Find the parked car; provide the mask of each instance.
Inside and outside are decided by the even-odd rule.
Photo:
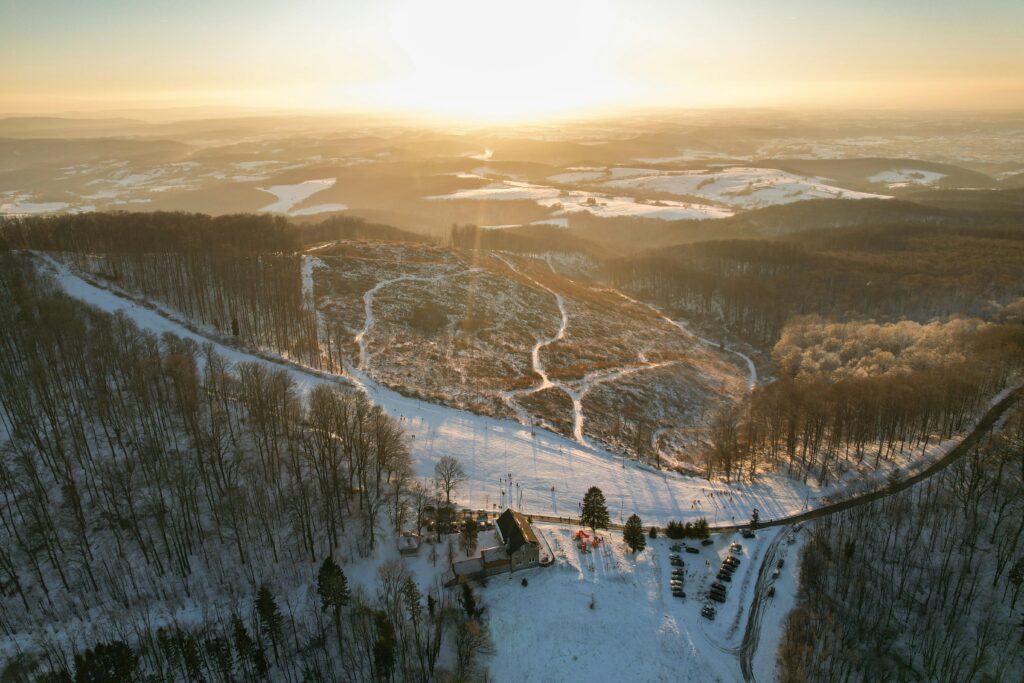
[[[784,565],[784,558],[780,558],[776,564],[777,568],[781,569]]]
[[[700,552],[699,548],[687,546],[685,549],[687,553],[696,554]]]
[[[769,587],[769,589],[767,593],[768,597],[773,597],[775,594],[775,587],[774,585]]]
[[[747,529],[745,529],[741,531],[742,538],[747,538],[747,539],[751,538],[755,538],[755,534],[753,530]]]
[[[683,561],[679,559],[671,559],[670,562],[671,565],[676,567],[680,567],[684,566]]]
[[[719,593],[711,593],[709,596],[711,600],[713,600],[720,603],[724,603],[726,601],[726,597]]]
[[[731,555],[724,558],[723,563],[728,564],[734,567],[738,567],[741,563],[741,559]]]
[[[717,589],[726,590],[726,586],[725,585],[721,583],[716,581],[717,582],[712,582],[711,587],[713,589]]]
[[[684,598],[686,597],[686,593],[684,591],[680,590],[678,591],[673,591],[672,594],[675,597],[680,598]]]
[[[780,570],[776,568],[777,569],[774,569],[771,575],[772,579],[777,579],[780,575]]]
[[[738,552],[742,551],[743,547],[739,542],[734,542],[730,544],[730,551],[734,552]]]
[[[677,544],[672,544],[670,547],[670,551],[675,552],[677,553],[682,551],[683,546],[681,544],[675,543]]]
[[[670,559],[681,559],[681,556],[677,553],[671,553],[669,556]]]
[[[722,581],[731,582],[732,579],[731,575],[726,572],[719,572],[716,577],[718,580]]]
[[[721,572],[722,571],[728,572],[730,575],[735,571],[735,567],[726,563],[723,563],[720,568]]]
[[[715,542],[710,538],[706,538],[701,541],[701,544],[705,546],[711,545]]]
[[[716,609],[710,605],[705,605],[701,611],[701,615],[710,620],[714,620],[716,613]]]
[[[727,598],[727,591],[713,589],[709,591],[709,596],[716,596],[724,598]]]

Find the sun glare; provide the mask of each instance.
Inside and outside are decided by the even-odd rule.
[[[555,3],[532,0],[512,4],[479,2],[467,0],[444,0],[440,2],[404,4],[388,16],[390,33],[399,53],[395,76],[380,85],[376,96],[384,105],[400,107],[426,115],[450,115],[496,122],[509,121],[587,108],[616,100],[625,93],[611,72],[607,50],[614,22],[611,4],[600,1]]]

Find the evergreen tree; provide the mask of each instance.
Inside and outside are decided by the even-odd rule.
[[[255,602],[256,613],[262,633],[270,639],[274,653],[275,661],[279,663],[278,643],[283,623],[283,617],[268,587],[264,583],[258,590]]]
[[[634,553],[642,550],[647,546],[641,519],[636,514],[632,514],[626,521],[623,532],[623,538],[625,542]]]
[[[598,529],[607,529],[610,521],[607,507],[603,493],[598,487],[594,486],[589,489],[585,495],[583,501],[581,519],[581,523],[590,527],[594,532]]]
[[[326,557],[318,573],[317,589],[323,610],[331,610],[333,614],[337,636],[340,644],[341,636],[341,609],[349,603],[350,593],[347,584],[347,580],[340,566],[335,563],[331,557]]]
[[[127,644],[122,641],[113,641],[109,643],[101,643],[92,648],[74,656],[75,670],[75,683],[128,683],[135,680],[137,662],[135,654]]]
[[[476,522],[471,519],[466,519],[463,523],[460,535],[460,544],[464,552],[468,555],[475,553],[478,543],[478,530]]]
[[[236,338],[239,336],[239,323],[237,317],[232,317],[231,324],[232,336]]]
[[[750,520],[750,525],[751,529],[757,528],[759,521],[759,512],[757,508],[753,508]]]
[[[478,605],[470,584],[464,583],[462,586],[462,594],[460,598],[460,602],[465,612],[468,619],[475,619],[482,615],[484,609]]]
[[[373,647],[373,659],[378,681],[390,681],[394,670],[396,642],[395,632],[386,612],[378,610],[374,615],[377,634],[377,639]]]

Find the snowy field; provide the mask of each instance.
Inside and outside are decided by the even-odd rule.
[[[867,179],[873,183],[882,183],[891,188],[906,187],[916,185],[931,185],[947,176],[943,173],[917,169],[890,169],[871,176]]]
[[[492,638],[497,650],[490,662],[490,673],[498,681],[655,681],[732,682],[742,680],[739,655],[762,556],[782,530],[762,531],[756,539],[741,539],[738,534],[714,536],[714,546],[701,546],[698,554],[684,553],[686,598],[674,598],[670,589],[669,539],[654,539],[640,554],[629,553],[618,532],[601,533],[608,540],[586,554],[576,546],[573,527],[539,524],[535,526],[552,546],[556,563],[550,567],[490,578],[482,594],[489,610]],[[726,603],[711,603],[705,596],[731,541],[740,541],[744,547],[738,556],[742,562],[728,585]],[[795,585],[780,581],[776,593],[764,610],[765,630],[775,628],[776,622],[791,608]],[[754,659],[757,680],[770,681],[777,642],[766,639]],[[704,604],[715,604],[718,613],[712,622],[699,614]],[[790,552],[786,562],[796,569],[796,553]],[[525,576],[528,586],[520,585]]]
[[[671,172],[650,171],[645,175],[635,175],[635,169],[627,169],[627,176],[603,182],[601,187],[686,196],[693,196],[743,209],[753,209],[811,199],[832,198],[849,199],[884,198],[884,195],[853,191],[830,185],[820,179],[798,175],[775,169],[747,167],[731,167],[718,170]]]
[[[485,187],[461,190],[449,194],[427,197],[432,200],[465,200],[488,201],[531,200],[541,206],[555,209],[555,216],[563,216],[574,213],[585,212],[602,217],[631,217],[669,220],[726,218],[733,215],[733,211],[724,207],[695,203],[673,201],[641,202],[631,198],[574,190],[566,190],[523,182],[507,180],[490,184]],[[597,172],[585,171],[566,175],[583,176]],[[548,221],[535,221],[539,224]]]
[[[293,208],[313,195],[335,186],[336,178],[326,178],[324,179],[308,180],[300,183],[284,185],[274,185],[267,188],[258,188],[262,191],[274,195],[277,200],[259,209],[260,212],[269,213],[282,213],[295,216],[316,214],[347,209],[345,204],[326,204],[316,205],[299,209]]]

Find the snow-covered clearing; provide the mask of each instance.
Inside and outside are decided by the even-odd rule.
[[[680,599],[670,593],[669,539],[648,540],[648,548],[634,556],[624,545],[618,532],[603,533],[607,541],[586,554],[578,548],[573,537],[576,528],[559,525],[537,524],[552,546],[556,562],[549,568],[492,577],[482,594],[489,608],[491,634],[497,648],[489,663],[492,676],[499,681],[673,681],[730,682],[742,680],[737,655],[762,548],[770,544],[775,532],[762,532],[757,539],[745,540],[733,535],[714,537],[714,545],[701,548],[698,554],[684,554],[686,598]],[[728,542],[739,539],[745,547],[725,604],[719,604],[716,619],[710,622],[699,614],[721,559],[728,554]],[[525,576],[528,586],[520,585]]]
[[[257,188],[276,197],[275,201],[259,209],[260,212],[279,213],[284,213],[292,215],[304,215],[299,213],[292,213],[292,208],[318,192],[331,188],[336,182],[336,178],[327,178],[323,179],[309,180],[297,184],[281,185],[274,185],[267,188]],[[342,205],[320,205],[324,206],[344,206]]]
[[[454,494],[460,504],[477,509],[493,509],[500,498],[499,477],[511,473],[522,491],[523,510],[530,513],[569,517],[577,514],[577,506],[588,486],[597,485],[605,491],[611,508],[623,519],[634,511],[648,523],[665,523],[670,519],[694,519],[705,517],[712,523],[727,524],[747,519],[752,508],[757,507],[765,520],[802,510],[806,501],[817,502],[810,488],[780,475],[763,476],[756,485],[727,485],[656,469],[538,428],[531,428],[510,420],[494,419],[400,395],[351,367],[343,378],[303,368],[293,363],[234,348],[210,336],[194,332],[167,315],[85,281],[64,265],[50,261],[56,279],[69,295],[110,313],[121,310],[138,325],[157,334],[168,333],[210,344],[231,363],[261,362],[274,369],[285,369],[295,382],[298,393],[305,394],[316,384],[350,381],[366,392],[372,401],[400,420],[409,436],[417,476],[432,477],[434,465],[443,454],[460,459],[470,479]]]
[[[320,204],[293,210],[289,212],[289,215],[294,216],[314,215],[324,213],[347,210],[347,205],[340,203],[328,203],[326,204]]]
[[[542,206],[556,209],[555,216],[581,212],[586,212],[603,217],[636,217],[669,220],[725,218],[733,215],[733,211],[724,207],[676,201],[639,202],[631,198],[574,190],[568,190],[510,180],[492,183],[484,187],[460,190],[449,194],[430,196],[429,200],[464,200],[487,201],[531,200]],[[551,221],[534,221],[538,224]],[[611,169],[617,172],[624,169]],[[594,172],[583,172],[579,175]]]
[[[810,199],[827,198],[857,199],[868,198],[885,198],[884,195],[853,191],[830,185],[820,179],[798,175],[775,169],[746,167],[731,167],[719,170],[672,172],[662,172],[650,170],[648,174],[611,180],[603,183],[603,187],[699,197],[738,208],[749,209]]]
[[[491,418],[405,396],[385,387],[357,369],[349,368],[343,377],[315,371],[268,354],[245,351],[219,341],[212,332],[197,333],[174,319],[173,315],[137,303],[110,290],[88,283],[67,267],[45,257],[58,282],[70,296],[110,313],[120,310],[142,328],[158,334],[169,332],[202,344],[209,343],[231,363],[258,362],[288,372],[301,396],[318,384],[351,382],[400,421],[409,436],[416,475],[432,477],[435,463],[446,454],[460,459],[469,478],[453,495],[459,504],[476,509],[493,509],[500,499],[500,477],[510,474],[521,491],[524,512],[574,518],[582,495],[590,485],[604,490],[615,522],[621,522],[632,512],[639,514],[647,524],[704,517],[713,525],[746,521],[754,507],[759,509],[764,522],[819,506],[825,496],[835,497],[838,492],[850,493],[884,484],[886,472],[849,472],[839,483],[822,488],[804,484],[779,474],[762,474],[754,484],[713,482],[654,468],[537,428],[528,427],[513,421]],[[958,440],[949,440],[906,455],[906,462],[900,463],[906,473],[946,453]]]
[[[947,176],[939,172],[916,169],[890,169],[871,176],[867,179],[873,183],[882,183],[887,184],[889,188],[905,187],[913,185],[930,185]]]

